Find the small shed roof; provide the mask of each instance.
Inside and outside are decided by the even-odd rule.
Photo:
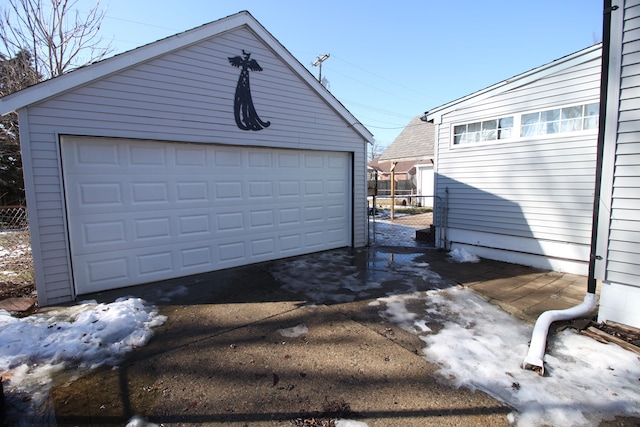
[[[240,27],[246,27],[259,37],[299,75],[326,103],[367,141],[372,142],[373,136],[301,63],[247,11],[242,11],[235,14],[117,55],[45,81],[7,96],[0,98],[0,114],[6,114],[51,98],[80,86],[132,67],[166,54],[189,46]]]
[[[387,149],[379,156],[379,162],[390,161],[413,161],[412,164],[420,160],[433,159],[434,155],[434,142],[435,136],[433,123],[425,122],[421,120],[422,115],[414,117]]]
[[[591,60],[601,56],[602,43],[599,43],[546,64],[510,78],[488,87],[450,102],[434,108],[426,112],[427,120],[432,122],[439,123],[442,116],[447,113],[476,102],[522,86],[560,71]]]

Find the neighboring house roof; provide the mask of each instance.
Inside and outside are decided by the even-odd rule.
[[[431,165],[432,163],[430,159],[425,160],[418,160],[400,161],[396,163],[395,172],[397,174],[407,174],[414,175],[416,172],[416,166],[422,164],[426,164]],[[368,163],[369,168],[374,169],[383,174],[390,174],[393,162],[389,161],[381,161],[379,156]]]
[[[0,98],[0,114],[9,113],[56,96],[79,86],[84,85],[166,54],[189,46],[239,27],[246,27],[269,46],[311,88],[351,127],[367,141],[373,141],[373,136],[314,76],[272,35],[246,10],[140,47],[114,56],[40,83],[4,97]]]
[[[425,122],[421,120],[422,115],[413,118],[409,123],[387,149],[378,158],[380,162],[389,161],[399,161],[412,160],[412,166],[419,160],[433,159],[434,155],[434,144],[435,136],[433,123]]]
[[[439,123],[443,115],[479,101],[522,86],[563,70],[600,57],[603,43],[599,43],[541,66],[498,83],[468,95],[434,108],[424,113],[430,122]]]

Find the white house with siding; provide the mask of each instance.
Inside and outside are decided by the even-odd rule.
[[[437,227],[436,241],[439,246],[448,249],[462,247],[482,257],[578,274],[587,274],[589,260],[597,145],[600,77],[602,45],[598,44],[562,58],[426,112],[426,119],[435,123],[435,177],[436,201],[434,223]]]
[[[606,110],[602,156],[602,174],[600,189],[600,204],[598,218],[595,276],[602,281],[600,298],[599,321],[612,320],[640,328],[640,112],[640,0],[612,0],[612,9],[605,10],[605,18],[610,17],[610,42],[608,68],[605,73],[607,85]]]
[[[48,305],[74,300],[80,294],[174,278],[340,247],[366,245],[366,147],[373,137],[248,11],[239,13],[77,70],[0,99],[0,114],[18,111],[27,201],[39,304]]]

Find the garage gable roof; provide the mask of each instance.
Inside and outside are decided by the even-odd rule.
[[[4,97],[0,98],[0,114],[6,114],[51,98],[78,87],[135,66],[171,52],[181,49],[218,35],[243,27],[249,29],[287,63],[287,65],[339,115],[367,141],[372,142],[373,136],[327,89],[321,85],[301,63],[270,33],[247,11],[242,11],[235,14],[137,48],[75,70],[64,75],[47,80]]]
[[[426,119],[435,123],[439,123],[443,115],[483,100],[520,87],[572,67],[600,57],[603,43],[599,43],[536,68],[505,80],[498,83],[425,112]]]

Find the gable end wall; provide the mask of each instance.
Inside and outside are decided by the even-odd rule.
[[[366,207],[364,202],[366,191],[366,141],[347,123],[280,58],[248,28],[240,28],[125,70],[21,110],[20,116],[25,166],[28,205],[38,207],[30,210],[37,282],[40,304],[49,305],[69,301],[75,297],[71,277],[59,145],[59,135],[101,136],[210,144],[223,144],[348,152],[352,152],[354,197],[353,243],[355,247],[366,245]],[[233,116],[233,101],[239,70],[230,65],[227,58],[242,54],[242,48],[251,52],[264,71],[250,73],[253,100],[260,117],[271,122],[271,127],[258,132],[237,129]]]

